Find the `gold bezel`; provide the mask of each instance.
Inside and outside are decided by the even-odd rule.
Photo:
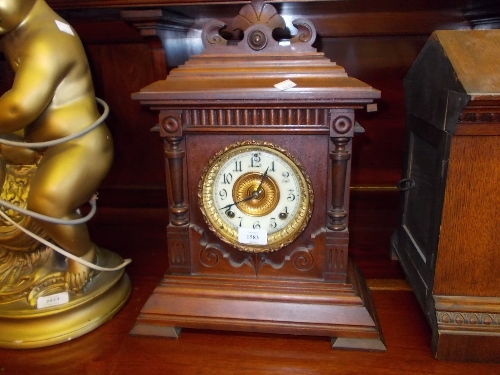
[[[204,168],[198,187],[198,198],[200,209],[209,228],[223,241],[242,251],[256,253],[277,251],[293,242],[305,229],[312,215],[314,196],[311,182],[305,170],[298,160],[286,150],[270,142],[250,140],[231,144],[215,154]],[[241,153],[251,151],[251,150],[272,153],[283,159],[295,173],[299,182],[301,193],[297,212],[292,220],[282,229],[269,235],[267,245],[251,245],[239,243],[237,231],[227,226],[220,213],[216,208],[213,199],[213,190],[216,177],[224,164],[231,158]]]

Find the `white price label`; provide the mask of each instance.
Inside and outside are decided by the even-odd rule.
[[[278,88],[279,90],[284,91],[291,88],[295,87],[296,85],[293,81],[289,80],[286,80],[274,85],[274,87]]]
[[[238,228],[238,241],[244,244],[263,245],[267,245],[267,231],[262,229],[258,229]]]
[[[62,292],[60,293],[54,294],[52,295],[39,297],[37,300],[37,308],[39,309],[56,306],[64,304],[68,302],[69,302],[69,296],[68,292]]]
[[[60,31],[61,31],[70,35],[74,36],[73,30],[72,29],[70,25],[57,20],[55,20],[55,22]]]

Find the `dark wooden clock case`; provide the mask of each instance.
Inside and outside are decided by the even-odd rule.
[[[132,96],[159,113],[160,135],[164,140],[170,222],[167,228],[169,269],[141,311],[132,334],[177,337],[181,327],[289,334],[330,336],[334,347],[385,350],[372,300],[362,277],[348,258],[348,226],[351,143],[354,125],[354,112],[380,96],[379,91],[347,75],[345,71],[311,46],[317,36],[314,27],[307,19],[294,20],[298,34],[283,42],[274,39],[272,31],[286,28],[285,22],[272,5],[255,0],[243,7],[229,29],[221,21],[210,21],[203,30],[202,38],[205,50],[171,72],[166,80],[155,82]],[[298,159],[310,176],[315,196],[312,217],[304,232],[291,244],[275,252],[253,253],[240,251],[221,241],[208,229],[198,205],[198,185],[204,168],[212,156],[228,145],[245,140],[267,141],[285,149]],[[291,79],[297,87],[281,91],[273,85]],[[221,35],[240,29],[241,40],[226,40]]]
[[[405,164],[403,170],[400,223],[392,239],[392,250],[399,260],[433,330],[432,349],[437,359],[468,361],[500,361],[500,259],[498,250],[500,237],[500,30],[466,30],[460,31],[436,31],[428,41],[405,78],[405,88],[407,112],[407,128]]]

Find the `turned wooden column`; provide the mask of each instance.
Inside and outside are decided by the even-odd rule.
[[[349,237],[347,221],[348,221],[348,192],[350,181],[350,162],[351,156],[350,147],[350,143],[352,139],[354,126],[353,110],[331,110],[330,115],[330,137],[332,145],[329,157],[330,158],[331,178],[331,202],[328,212],[329,221],[327,225],[326,242],[325,277],[328,281],[345,282],[347,276],[348,246]]]
[[[331,220],[328,226],[329,229],[335,231],[341,231],[347,228],[345,221],[347,217],[347,211],[344,205],[345,200],[346,180],[348,164],[351,157],[350,153],[346,149],[346,145],[351,141],[351,137],[332,137],[332,141],[335,147],[334,151],[330,153],[331,166],[332,172],[332,208],[327,212]]]
[[[182,131],[181,111],[162,111],[160,114],[160,136],[164,138],[167,175],[168,198],[170,217],[170,221],[167,227],[167,236],[169,263],[170,266],[169,271],[173,273],[186,273],[190,272],[190,266],[188,222],[188,207],[185,180],[185,148],[184,139]]]

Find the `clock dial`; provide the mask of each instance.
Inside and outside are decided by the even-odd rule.
[[[199,196],[200,206],[209,227],[223,240],[243,251],[256,252],[266,252],[275,251],[287,245],[297,238],[305,228],[312,214],[313,194],[310,181],[302,167],[287,151],[267,142],[246,141],[231,145],[220,152],[211,160],[205,169],[199,187]]]

